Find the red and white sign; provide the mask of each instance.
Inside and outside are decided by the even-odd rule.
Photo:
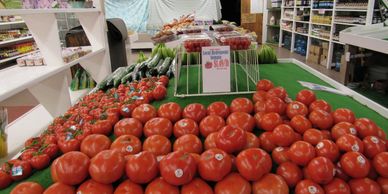
[[[230,81],[230,46],[213,46],[211,47],[202,47],[202,63],[203,91],[204,93],[225,92],[231,92]]]

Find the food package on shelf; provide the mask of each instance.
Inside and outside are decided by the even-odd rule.
[[[203,34],[187,35],[186,35],[182,37],[183,41],[183,45],[185,48],[187,52],[200,52],[202,47],[211,46],[212,42],[212,40],[208,35],[201,33]]]
[[[180,31],[184,34],[191,34],[202,33],[204,30],[204,28],[200,26],[190,26],[185,28],[184,28]]]
[[[4,107],[0,107],[0,158],[6,157],[8,153],[7,144],[7,135],[5,131],[5,129],[8,123],[8,116],[7,111]]]
[[[226,24],[220,24],[218,25],[212,25],[211,28],[216,32],[222,32],[229,31],[233,31],[233,29],[234,29],[232,25]]]
[[[245,50],[250,48],[251,42],[247,36],[229,36],[227,37],[221,37],[221,38],[217,40],[218,44],[222,46],[230,46],[230,49],[233,50]]]

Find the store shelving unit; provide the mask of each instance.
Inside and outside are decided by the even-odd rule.
[[[330,6],[320,8],[316,8],[317,0],[313,0],[307,1],[306,5],[301,5],[301,1],[282,0],[281,9],[279,45],[279,47],[290,47],[290,51],[294,53],[295,39],[295,35],[307,36],[308,40],[306,48],[306,60],[309,56],[309,48],[315,41],[324,41],[328,42],[329,46],[327,50],[327,61],[325,65],[329,70],[332,66],[334,46],[337,45],[344,46],[344,43],[339,41],[339,31],[346,28],[354,26],[367,26],[372,24],[375,2],[374,0],[368,0],[367,6],[361,7],[347,7],[342,5],[338,7],[336,6],[339,0],[332,1],[332,7]],[[341,21],[336,21],[337,17],[349,12],[357,14],[357,13],[365,15],[365,24],[355,23],[348,23]],[[331,17],[330,22],[318,22],[312,18],[316,15],[323,15]],[[325,29],[329,34],[325,36],[318,36],[316,33],[317,30]],[[308,9],[308,20],[301,20],[299,14],[304,12]],[[296,29],[306,27],[307,34]],[[290,10],[293,10],[293,18],[289,17]],[[268,20],[268,15],[264,15],[264,22]],[[291,26],[291,29],[286,27]],[[284,41],[291,41],[291,43]]]
[[[0,46],[4,46],[15,43],[24,41],[33,39],[33,37],[31,36],[24,36],[26,37],[22,37],[18,38],[5,41],[1,41],[0,44]]]
[[[86,93],[70,95],[69,86],[71,80],[70,67],[79,63],[83,68],[89,72],[92,77],[97,83],[103,80],[111,71],[106,33],[107,29],[102,0],[93,0],[94,8],[44,9],[19,9],[1,10],[0,15],[20,15],[23,19],[31,33],[47,65],[43,66],[22,67],[14,66],[0,70],[0,106],[22,106],[39,104],[39,105],[10,124],[7,128],[9,143],[8,141],[10,155],[20,148],[25,140],[30,137],[39,134],[51,122],[53,118],[64,113],[76,100],[71,98],[78,98]],[[74,13],[79,20],[91,44],[92,52],[84,56],[69,63],[64,62],[62,56],[56,13]]]
[[[32,52],[25,53],[11,57],[0,60],[0,64],[11,61],[24,56],[32,54],[38,51],[30,51]]]
[[[277,45],[278,43],[279,36],[280,30],[280,21],[281,13],[280,0],[265,0],[264,2],[264,6],[265,8],[263,13],[264,17],[262,18],[266,18],[263,22],[263,32],[262,41],[264,44],[264,42]],[[275,23],[273,24],[272,25],[270,21],[273,16],[275,20]]]

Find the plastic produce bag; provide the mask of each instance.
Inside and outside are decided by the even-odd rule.
[[[7,142],[7,135],[5,131],[5,129],[8,123],[8,118],[7,111],[4,107],[0,107],[0,158],[6,157],[8,153]]]
[[[93,79],[89,73],[87,73],[89,81],[88,84],[88,88],[92,88],[92,89],[96,87],[96,83]]]
[[[80,75],[82,70],[80,69],[78,69],[75,74],[73,80],[72,80],[70,85],[70,89],[73,91],[79,90],[80,84]]]
[[[80,77],[80,85],[79,89],[85,89],[87,88],[89,79],[87,75],[86,71],[82,71],[82,73]]]

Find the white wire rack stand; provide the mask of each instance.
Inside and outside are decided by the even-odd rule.
[[[185,49],[181,45],[177,51],[177,56],[174,60],[175,70],[175,75],[176,79],[174,89],[174,97],[208,96],[219,95],[226,95],[247,94],[254,93],[256,89],[255,86],[260,77],[259,72],[259,61],[256,48],[245,50],[230,51],[231,55],[230,62],[230,84],[231,92],[223,92],[207,93],[203,92],[201,52],[186,53]]]

